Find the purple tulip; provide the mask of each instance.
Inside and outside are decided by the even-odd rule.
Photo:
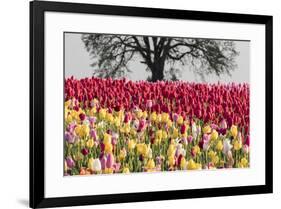
[[[113,135],[112,140],[112,145],[116,145],[117,143],[117,137],[114,137]]]
[[[103,171],[106,167],[106,163],[107,159],[105,155],[105,154],[102,153],[100,156],[101,167]]]
[[[95,141],[97,138],[97,134],[95,130],[96,129],[91,129],[90,131],[90,135]]]
[[[75,136],[69,132],[67,130],[65,133],[65,139],[68,143],[73,144],[75,141]]]
[[[203,138],[204,143],[207,142],[209,142],[210,138],[210,134],[205,134],[204,133]]]
[[[96,117],[89,117],[89,122],[92,124],[96,122]]]
[[[185,138],[181,138],[181,143],[187,145],[188,143],[188,142],[187,138],[183,137]]]
[[[219,128],[218,131],[219,134],[224,135],[226,134],[227,129],[221,128]]]
[[[109,153],[111,154],[108,154],[106,161],[106,167],[108,168],[112,168],[112,167],[114,163],[114,158],[113,154]]]
[[[79,117],[81,121],[84,121],[86,117],[86,115],[82,113],[78,115],[80,116]]]
[[[75,165],[75,163],[71,156],[68,156],[66,159],[66,163],[68,168],[73,168]]]
[[[121,165],[121,163],[114,163],[113,166],[113,168],[115,172],[119,172]]]
[[[173,116],[173,120],[176,121],[177,121],[177,120],[179,116],[179,115],[175,113]]]
[[[75,123],[71,123],[67,126],[66,130],[72,133],[74,130],[76,126],[76,124]]]
[[[219,127],[215,124],[211,124],[210,127],[213,129],[217,130],[218,128]]]
[[[156,159],[156,164],[161,164],[162,163],[162,159],[161,156],[157,156]]]
[[[188,143],[192,143],[193,139],[193,136],[188,136],[187,141],[188,139]]]

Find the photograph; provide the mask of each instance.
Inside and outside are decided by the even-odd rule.
[[[157,172],[222,169],[250,168],[250,40],[217,39],[205,37],[183,37],[170,37],[142,35],[93,33],[85,32],[64,32],[64,137],[63,141],[64,145],[64,176],[110,174],[126,174],[140,172]]]
[[[273,193],[273,114],[273,83],[274,78],[273,73],[273,16],[260,13],[217,11],[179,7],[178,9],[150,7],[65,2],[31,1],[30,5],[29,82],[29,166],[29,206],[33,208],[77,206],[138,202],[146,202],[154,208],[152,201],[235,196]]]

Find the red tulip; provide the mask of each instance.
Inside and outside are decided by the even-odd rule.
[[[84,156],[88,155],[89,151],[87,148],[83,148],[81,151]]]
[[[184,123],[182,126],[181,124],[181,129],[180,130],[181,134],[185,134],[186,130],[186,125]]]

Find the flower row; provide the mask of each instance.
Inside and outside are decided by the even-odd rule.
[[[101,107],[105,107],[112,111],[113,109],[117,111],[123,108],[128,111],[136,107],[144,111],[149,111],[159,113],[177,113],[185,118],[187,117],[191,120],[193,117],[202,119],[205,123],[212,122],[217,124],[224,119],[230,127],[233,124],[240,126],[247,135],[249,132],[249,84],[205,84],[191,83],[179,81],[175,82],[167,82],[161,81],[154,83],[143,81],[134,82],[124,79],[120,80],[93,78],[95,77],[78,80],[72,77],[65,80],[65,96],[66,100],[73,98],[77,99],[80,105],[82,104],[85,108],[93,106],[92,101],[94,98],[98,99]]]

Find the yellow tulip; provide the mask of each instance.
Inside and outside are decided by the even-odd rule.
[[[238,140],[234,140],[233,145],[234,149],[237,151],[241,149],[242,147],[242,142]]]
[[[124,160],[127,154],[126,151],[126,149],[121,149],[123,150],[120,150],[119,156],[119,160],[122,161]]]
[[[248,167],[248,161],[245,157],[241,159],[240,162],[241,167],[244,168]]]
[[[167,132],[163,130],[162,131],[162,139],[166,139],[168,136]]]
[[[167,123],[167,122],[169,119],[169,114],[163,112],[161,116],[162,120],[163,123]]]
[[[147,111],[143,111],[143,113],[142,117],[145,119],[146,119],[148,115]]]
[[[136,130],[134,129],[130,129],[130,133],[132,137],[135,137],[137,134]]]
[[[155,163],[153,159],[149,159],[146,165],[146,168],[149,169],[154,169],[155,167]]]
[[[196,144],[193,148],[194,154],[196,155],[201,153],[200,147],[197,145]]]
[[[112,136],[110,134],[104,133],[103,143],[106,144],[111,144],[112,138]]]
[[[143,151],[142,149],[143,153],[142,153],[144,157],[147,157],[149,153],[149,150],[151,150],[150,146],[146,144],[143,145]]]
[[[89,136],[90,129],[88,125],[84,124],[81,126],[81,135],[83,135],[85,137]]]
[[[148,147],[145,143],[141,143],[136,145],[137,147],[137,151],[138,153],[143,155],[145,157],[148,153]]]
[[[84,124],[82,125],[80,125],[76,126],[75,130],[76,136],[77,134],[80,138],[87,137],[89,135],[90,129],[88,126],[89,125]]]
[[[203,128],[203,132],[204,134],[208,134],[211,133],[211,127],[208,125]]]
[[[182,125],[184,121],[182,116],[180,115],[177,120],[177,123],[180,125]]]
[[[183,134],[180,135],[184,138],[187,138],[187,132],[186,132]]]
[[[105,119],[106,115],[106,111],[107,113],[106,109],[100,109],[99,112],[99,116],[101,119]]]
[[[196,163],[192,160],[194,159],[190,159],[188,162],[187,167],[188,170],[195,170],[196,168]]]
[[[114,120],[114,124],[116,127],[120,127],[121,123],[120,124],[120,120],[117,116]]]
[[[219,140],[216,146],[216,150],[218,151],[222,151],[223,147],[223,144],[221,140]]]
[[[181,159],[180,166],[180,167],[182,170],[186,169],[186,160],[183,156]]]
[[[105,168],[104,173],[107,174],[112,174],[113,173],[113,169],[111,168]]]
[[[173,167],[175,163],[175,157],[173,156],[169,156],[168,159],[168,163],[170,167]]]
[[[209,150],[208,156],[211,158],[215,157],[217,153],[212,150],[210,152]]]
[[[194,159],[190,159],[187,164],[187,168],[188,170],[192,170],[201,169],[202,166],[200,165],[202,164],[196,163],[192,160]]]
[[[106,118],[105,118],[107,122],[112,123],[114,119],[112,114],[111,113],[107,113],[106,116]]]
[[[86,145],[88,148],[92,148],[94,145],[94,141],[91,137],[86,143]]]
[[[128,144],[128,148],[129,150],[133,150],[135,148],[136,144],[135,140],[129,140]]]
[[[150,117],[150,120],[153,122],[155,122],[157,118],[157,116],[156,112],[153,112]]]
[[[170,144],[167,151],[167,156],[173,156],[174,157],[176,150],[176,149],[174,144]]]
[[[92,170],[94,170],[94,159],[93,158],[89,158],[88,163],[88,168]]]
[[[218,160],[219,162],[219,156],[218,158],[217,153],[211,150],[212,151],[209,151],[208,155],[211,160],[211,161],[213,164],[217,164]]]
[[[113,144],[105,144],[105,148],[104,149],[105,153],[110,154],[108,153],[112,153],[113,146],[111,145]]]
[[[237,126],[233,125],[232,124],[230,131],[232,136],[235,138],[237,137],[238,131]]]
[[[173,133],[172,137],[175,139],[178,137],[179,133],[177,128],[175,128],[173,129]]]
[[[158,114],[156,120],[157,123],[161,123],[162,119],[162,115],[160,114]]]
[[[213,130],[210,137],[211,140],[217,140],[218,136],[218,132],[215,130]]]
[[[79,136],[80,134],[81,125],[77,125],[74,130],[75,134]]]
[[[138,110],[136,114],[138,119],[139,119],[143,116],[143,112],[140,110]]]
[[[171,126],[172,128],[173,122],[169,119],[166,124],[168,124],[166,125],[170,128]]]
[[[64,114],[65,118],[72,113],[71,112],[68,108],[67,108],[64,109]]]
[[[130,171],[128,167],[124,167],[122,173],[126,173],[126,174],[130,173]]]
[[[91,108],[89,115],[90,113],[90,116],[94,116],[96,112],[97,112],[96,107],[92,107],[94,108]]]
[[[157,130],[156,132],[155,139],[161,141],[162,137],[162,130]]]
[[[130,128],[131,130],[130,125],[128,122],[127,124],[125,124],[124,128],[124,132],[128,134],[129,132],[130,134]]]
[[[66,102],[65,100],[65,107],[69,107],[71,103],[71,100],[67,100]]]
[[[73,120],[73,118],[69,113],[66,117],[66,121],[67,123],[71,123]]]

